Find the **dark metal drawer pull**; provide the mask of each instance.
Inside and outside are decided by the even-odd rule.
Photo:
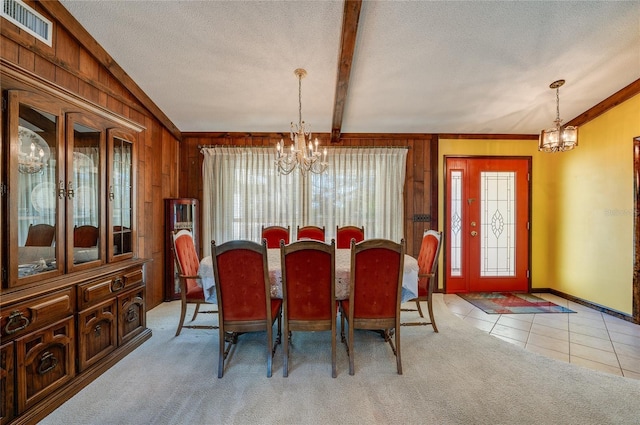
[[[38,374],[43,375],[52,370],[57,366],[58,362],[57,358],[53,354],[49,352],[44,352],[40,360],[40,363],[38,369]]]
[[[30,323],[29,319],[22,314],[24,312],[18,311],[11,312],[4,330],[5,330],[5,334],[10,335],[17,332],[22,330],[28,327]]]
[[[134,321],[138,320],[138,318],[137,309],[133,307],[130,307],[127,312],[125,319],[128,323],[134,322]]]
[[[112,283],[111,288],[112,292],[116,292],[124,288],[125,284],[124,285],[124,281],[121,277],[117,277]]]

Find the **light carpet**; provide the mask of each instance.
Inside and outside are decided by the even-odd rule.
[[[165,303],[148,312],[148,324],[154,336],[43,420],[41,424],[401,424],[638,424],[640,420],[640,381],[602,373],[541,356],[500,340],[468,325],[448,311],[440,294],[434,294],[434,309],[440,333],[434,333],[430,326],[401,327],[403,374],[397,376],[394,357],[388,345],[375,333],[363,331],[355,335],[355,376],[348,375],[348,361],[343,344],[338,343],[338,378],[331,378],[330,339],[328,333],[294,333],[288,378],[282,378],[282,350],[279,346],[274,361],[272,378],[267,378],[264,351],[264,333],[241,336],[237,349],[232,353],[223,378],[217,379],[217,330],[184,329],[179,337],[174,337],[179,310],[179,302]],[[418,316],[416,312],[403,312],[403,322]],[[198,322],[212,321],[212,315],[200,315]]]

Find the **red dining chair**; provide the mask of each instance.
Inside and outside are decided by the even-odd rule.
[[[219,326],[207,325],[184,325],[188,304],[195,304],[195,309],[191,321],[194,321],[199,313],[207,313],[205,314],[217,313],[217,310],[199,311],[202,304],[213,304],[206,301],[203,288],[197,281],[200,277],[197,272],[200,264],[191,232],[183,229],[173,234],[173,252],[177,269],[180,284],[181,306],[180,321],[175,336],[178,336],[183,328],[208,329],[217,329]]]
[[[422,301],[426,301],[430,320],[429,322],[414,322],[402,323],[402,325],[432,325],[434,332],[438,333],[438,330],[433,312],[432,301],[432,297],[436,283],[436,274],[438,263],[438,259],[442,243],[442,232],[432,230],[428,230],[424,232],[417,261],[419,269],[418,274],[418,296],[410,301],[415,301],[420,317],[424,318],[420,303]],[[415,309],[405,309],[405,311],[415,311]]]
[[[35,246],[48,247],[52,246],[55,236],[55,227],[51,225],[42,223],[40,224],[30,224],[28,230],[27,237],[25,242],[25,246]]]
[[[389,240],[381,239],[371,239],[357,244],[352,240],[351,245],[351,266],[349,299],[340,301],[342,343],[345,342],[344,324],[347,320],[348,337],[346,341],[349,364],[349,374],[354,376],[354,333],[354,329],[381,330],[386,343],[388,342],[396,358],[397,373],[402,374],[400,342],[400,309],[404,259],[404,238],[399,244]],[[392,337],[395,332],[395,347]]]
[[[335,281],[335,243],[333,239],[330,244],[312,240],[296,241],[288,245],[281,242],[281,262],[283,293],[284,346],[284,359],[283,376],[288,377],[289,353],[289,340],[292,331],[331,331],[332,367],[332,377],[336,378],[336,320]]]
[[[310,239],[319,241],[324,242],[325,240],[325,226],[320,227],[316,226],[306,226],[302,227],[298,226],[297,229],[297,239],[299,240],[306,239]]]
[[[365,237],[364,234],[364,226],[360,227],[354,226],[348,226],[338,227],[337,225],[336,232],[336,239],[337,249],[349,249],[351,244],[351,239],[355,239],[356,243],[363,241]]]
[[[251,241],[236,240],[224,243],[218,246],[212,240],[211,247],[216,292],[218,303],[219,325],[219,345],[218,378],[223,378],[225,361],[232,346],[236,344],[241,333],[265,331],[267,336],[267,376],[272,377],[272,360],[281,338],[281,321],[282,299],[271,299],[271,289],[268,270],[266,240],[261,245]],[[272,328],[277,318],[277,337],[274,346]]]
[[[267,226],[269,227],[262,226],[261,239],[267,239],[267,248],[272,249],[280,247],[280,240],[284,240],[287,245],[290,241],[290,226],[285,227],[279,226]]]

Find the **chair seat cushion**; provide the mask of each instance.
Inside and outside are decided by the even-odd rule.
[[[194,300],[204,300],[204,291],[202,287],[197,285],[188,285],[187,287],[187,291],[186,295],[187,299]]]

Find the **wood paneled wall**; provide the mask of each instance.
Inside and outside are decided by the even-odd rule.
[[[374,146],[378,147],[393,146],[408,147],[406,176],[404,190],[404,206],[405,214],[404,231],[407,247],[407,253],[417,257],[423,232],[437,226],[437,163],[438,155],[437,151],[438,139],[436,135],[426,134],[343,134],[339,142],[330,146]],[[198,147],[207,145],[274,146],[282,138],[288,139],[288,134],[272,133],[251,134],[237,133],[183,133],[180,156],[180,176],[179,191],[181,196],[197,198],[202,202],[202,164],[203,158]],[[428,222],[413,222],[415,214],[429,214],[432,219]],[[323,145],[328,144],[330,134],[316,134]]]
[[[86,49],[87,39],[82,43],[75,39],[67,29],[39,3],[27,2],[42,14],[54,22],[53,47],[49,47],[5,20],[1,23],[0,52],[2,59],[24,70],[26,74],[32,74],[65,91],[137,123],[146,128],[139,135],[136,153],[137,161],[137,213],[138,257],[152,259],[145,267],[147,287],[147,309],[152,308],[163,301],[164,254],[164,198],[178,196],[178,154],[180,145],[174,131],[167,129],[96,57],[102,51]]]

